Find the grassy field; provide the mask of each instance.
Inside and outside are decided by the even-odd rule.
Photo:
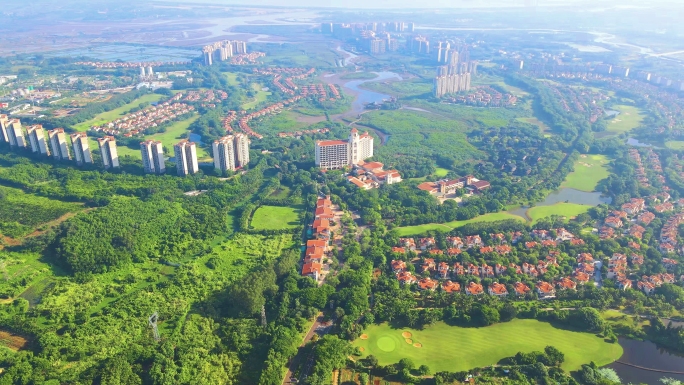
[[[469,220],[459,221],[455,221],[442,224],[433,223],[413,226],[398,227],[399,236],[419,235],[431,230],[447,232],[470,223],[483,222],[491,222],[511,219],[523,221],[525,220],[519,216],[504,212],[497,213],[492,213],[483,215]]]
[[[450,170],[443,168],[437,167],[435,172],[434,173],[435,176],[440,177],[444,177],[448,174]]]
[[[666,141],[665,144],[666,147],[670,149],[677,150],[684,150],[684,141]]]
[[[259,104],[266,101],[268,97],[272,94],[270,91],[263,91],[263,86],[255,83],[256,84],[252,84],[252,89],[256,92],[256,96],[249,102],[243,104],[242,107],[244,110],[248,110],[256,108]]]
[[[432,93],[432,82],[427,82],[421,79],[410,79],[412,80],[400,81],[393,81],[371,82],[365,83],[360,87],[369,90],[403,98],[409,98],[419,96],[428,95]]]
[[[639,108],[625,105],[615,105],[613,108],[621,113],[608,122],[607,127],[607,131],[614,133],[621,133],[629,131],[639,126],[643,120],[644,116]]]
[[[340,79],[351,80],[360,80],[373,79],[377,77],[378,77],[378,75],[374,73],[366,72],[351,72],[353,73],[348,73],[340,76]]]
[[[529,123],[538,126],[542,132],[550,132],[550,127],[543,122],[538,119],[538,118],[533,117],[531,118],[517,118],[516,120],[526,123]]]
[[[82,210],[83,205],[79,203],[70,203],[26,193],[22,190],[14,188],[0,186],[0,228],[0,236],[8,236],[14,238],[20,238],[30,233],[45,224],[56,220],[68,213]]]
[[[372,325],[366,329],[367,339],[357,339],[353,344],[364,349],[363,356],[371,354],[377,357],[380,365],[395,364],[402,358],[411,358],[416,365],[427,364],[432,372],[447,371],[455,372],[495,364],[504,358],[513,356],[519,352],[541,351],[550,344],[565,353],[565,362],[562,366],[566,370],[578,370],[582,364],[594,361],[599,367],[610,363],[621,357],[622,349],[619,344],[611,344],[592,334],[570,331],[554,328],[551,324],[529,319],[517,319],[512,321],[483,328],[466,328],[450,326],[440,322],[423,330],[401,329],[394,329],[387,325]],[[402,333],[409,332],[412,344],[407,343]]]
[[[607,167],[609,161],[605,155],[590,155],[581,155],[574,165],[574,171],[568,174],[561,186],[589,192],[594,191],[599,181],[603,180],[609,176],[609,171]]]
[[[187,119],[175,122],[166,128],[166,132],[147,135],[140,141],[147,140],[154,140],[161,141],[168,150],[167,156],[173,157],[173,146],[183,138],[185,134],[189,132],[188,127],[200,117],[196,114]],[[141,155],[138,148],[134,149],[120,144],[117,148],[118,155],[121,157],[130,156],[135,159],[141,159]],[[203,148],[198,146],[197,151],[198,161],[206,161],[211,159],[211,155]],[[99,149],[95,138],[89,138],[89,141],[91,150]]]
[[[258,230],[274,230],[291,229],[297,227],[300,223],[300,216],[302,211],[300,207],[263,206],[261,206],[253,214],[251,222],[251,227]]]
[[[237,79],[238,75],[237,73],[223,73],[223,74],[226,78],[229,84],[233,86],[237,86],[239,84]]]
[[[527,215],[531,218],[533,224],[543,218],[553,215],[557,215],[565,217],[568,219],[576,217],[578,215],[586,212],[594,206],[571,203],[560,202],[553,205],[532,207],[527,211]]]
[[[115,120],[125,115],[127,111],[139,106],[142,103],[152,103],[160,100],[165,96],[157,94],[146,94],[132,102],[110,111],[99,114],[92,119],[78,124],[72,127],[78,131],[87,131],[91,126],[104,124]]]

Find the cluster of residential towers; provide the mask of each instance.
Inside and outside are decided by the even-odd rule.
[[[24,129],[19,119],[10,119],[5,115],[0,115],[0,139],[9,144],[11,148],[29,149],[34,153],[51,157],[57,160],[74,160],[77,165],[94,164],[94,159],[92,155],[86,133],[80,132],[69,134],[62,128],[47,130],[47,138],[42,125],[32,125]],[[249,163],[249,139],[247,135],[240,133],[221,138],[213,143],[213,154],[215,168],[221,171],[233,171],[244,166]],[[162,143],[158,141],[149,140],[139,143],[145,173],[166,174],[165,156]],[[184,140],[174,145],[174,154],[178,175],[183,176],[195,174],[199,171],[197,156],[196,144],[188,140]],[[112,136],[106,136],[97,139],[103,165],[105,169],[116,168],[120,167],[116,143],[116,139]],[[70,137],[70,146],[66,136]]]

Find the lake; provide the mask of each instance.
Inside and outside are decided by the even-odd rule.
[[[608,205],[611,201],[611,197],[604,197],[598,192],[587,192],[569,188],[563,188],[549,194],[543,202],[536,204],[536,206],[549,206],[557,203],[564,202],[586,205],[597,206],[604,203]],[[509,213],[528,219],[526,212],[531,207],[525,206],[514,210],[508,211]]]
[[[396,73],[392,72],[373,72],[378,76],[372,79],[354,80],[343,84],[344,88],[350,91],[357,96],[352,106],[352,110],[355,114],[364,111],[365,104],[370,103],[379,103],[386,99],[388,99],[392,96],[364,89],[359,87],[362,84],[369,82],[376,82],[391,79],[402,80],[402,77]]]
[[[619,343],[623,347],[624,353],[618,361],[626,363],[659,370],[684,372],[684,357],[658,347],[655,343],[648,341],[640,341],[623,338],[619,338]],[[607,366],[615,370],[622,380],[622,384],[631,383],[636,384],[643,383],[651,385],[661,385],[659,380],[664,377],[670,377],[684,382],[684,374],[678,374],[655,372],[637,368],[625,365],[618,362],[615,362]]]

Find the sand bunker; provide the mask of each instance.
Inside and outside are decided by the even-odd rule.
[[[405,342],[409,344],[413,344],[413,343],[412,339],[405,339]]]
[[[402,337],[404,337],[406,339],[413,337],[411,336],[413,335],[409,332],[406,331],[402,333]]]
[[[366,340],[368,339],[368,335],[366,334],[362,334],[360,337],[361,340]]]
[[[422,348],[422,344],[420,343],[414,343],[413,346],[417,348]]]

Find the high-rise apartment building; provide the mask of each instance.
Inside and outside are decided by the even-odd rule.
[[[9,119],[7,115],[5,114],[0,114],[0,136],[3,142],[9,143],[9,138],[7,130],[9,126]]]
[[[368,49],[371,54],[382,54],[386,52],[386,41],[385,39],[377,38],[371,38],[369,39],[368,40]]]
[[[443,51],[438,53],[437,56],[438,61],[445,62],[449,64],[437,67],[436,76],[433,83],[433,88],[435,97],[441,97],[447,94],[455,93],[465,91],[469,91],[471,87],[471,79],[473,74],[476,74],[478,62],[474,61],[470,61],[469,51],[467,46],[455,47],[451,46],[450,43],[439,43],[438,49]]]
[[[199,171],[196,150],[196,144],[185,139],[174,146],[174,153],[178,176],[183,176],[195,174]]]
[[[105,137],[97,139],[100,152],[102,159],[103,165],[105,169],[113,168],[117,168],[120,166],[119,162],[117,149],[116,144],[116,139],[112,136],[105,136]]]
[[[353,128],[347,140],[329,140],[316,142],[315,152],[315,160],[318,167],[325,169],[335,169],[353,165],[373,156],[373,138],[369,133],[359,134],[358,130]]]
[[[236,169],[236,165],[235,136],[229,135],[221,138],[213,142],[212,148],[215,168],[223,172],[228,171],[233,171]]]
[[[26,142],[22,128],[21,122],[17,119],[10,119],[7,124],[6,132],[10,146],[15,147],[26,148]]]
[[[27,132],[29,140],[30,145],[33,153],[38,153],[42,155],[49,155],[49,152],[47,142],[45,138],[44,131],[42,125],[33,125],[27,128]]]
[[[250,162],[249,147],[250,143],[248,135],[241,133],[237,133],[234,140],[235,146],[236,163],[236,167],[244,167]]]
[[[56,128],[48,131],[48,136],[50,144],[52,155],[55,159],[62,160],[70,160],[71,158],[65,132],[63,128]]]
[[[70,135],[75,160],[78,165],[89,164],[93,164],[93,160],[88,141],[86,133],[82,132],[78,132]]]
[[[145,173],[150,173],[163,174],[166,172],[163,148],[162,142],[156,141],[148,140],[140,143],[141,154]]]
[[[202,51],[203,51],[204,64],[208,66],[212,65],[214,61],[225,61],[234,56],[235,55],[247,53],[247,45],[245,41],[234,41],[226,40],[216,42],[203,47]]]

